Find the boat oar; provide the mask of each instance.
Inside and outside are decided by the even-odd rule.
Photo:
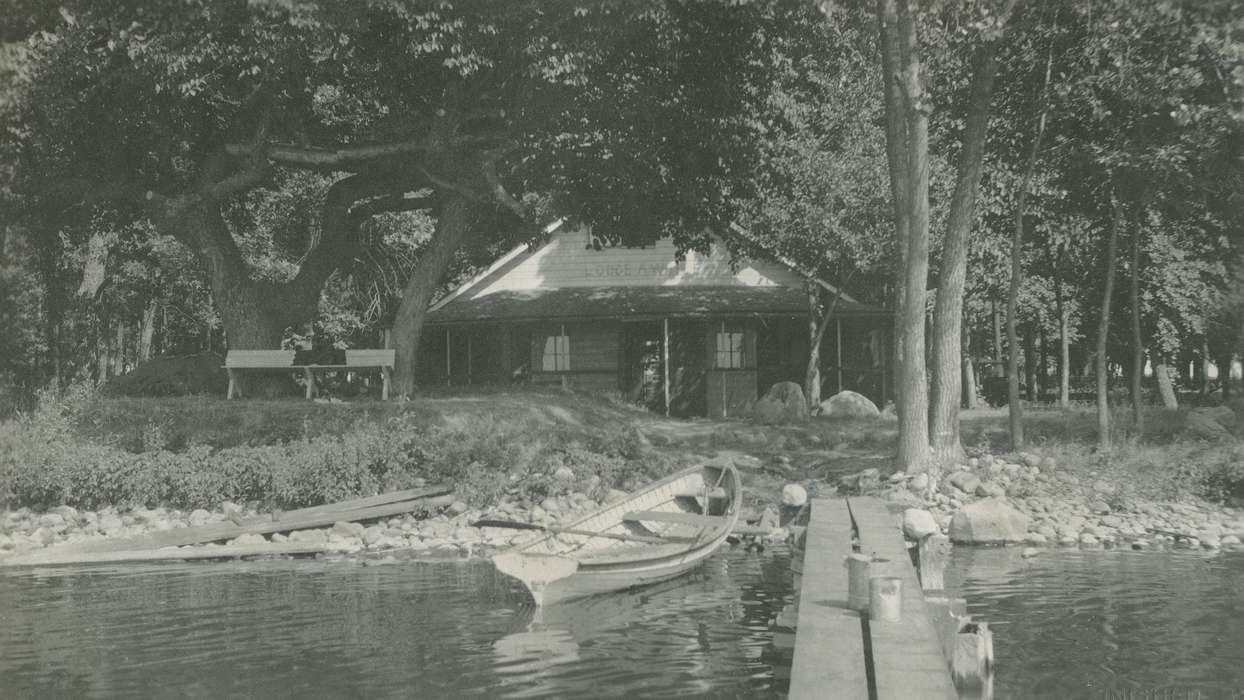
[[[600,532],[567,528],[549,527],[536,524],[513,521],[495,520],[479,520],[470,524],[476,527],[488,527],[536,530],[557,534],[565,534],[607,538],[618,540],[662,544],[694,541],[694,538],[686,537],[666,537]]]

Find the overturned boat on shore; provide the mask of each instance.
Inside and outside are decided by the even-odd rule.
[[[546,534],[493,556],[498,571],[524,582],[537,606],[664,581],[692,570],[715,552],[733,530],[741,510],[742,486],[737,470],[728,464],[690,468],[672,475],[579,518],[548,528]]]

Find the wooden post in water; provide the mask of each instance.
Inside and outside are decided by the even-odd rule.
[[[968,623],[963,630],[957,635],[951,662],[951,675],[956,687],[961,695],[965,695],[986,698],[992,698],[992,686],[993,648],[992,635],[986,623]]]
[[[938,534],[931,534],[921,539],[918,551],[918,570],[921,586],[924,591],[940,591],[944,590],[943,574],[949,542],[948,537]]]

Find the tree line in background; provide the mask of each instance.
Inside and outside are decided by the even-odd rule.
[[[1046,388],[1065,406],[1093,371],[1103,447],[1109,447],[1110,380],[1124,377],[1141,422],[1142,367],[1152,367],[1160,388],[1190,365],[1227,367],[1241,346],[1244,201],[1244,19],[1230,0],[915,0],[571,3],[380,0],[337,8],[285,0],[204,0],[189,4],[4,0],[0,156],[0,385],[9,411],[43,386],[113,376],[156,354],[275,346],[314,323],[322,335],[359,346],[376,346],[381,328],[391,327],[398,351],[397,389],[410,394],[423,315],[437,293],[562,216],[588,223],[601,235],[629,243],[669,234],[685,249],[719,236],[741,253],[777,256],[893,311],[900,465],[909,470],[935,469],[961,455],[958,408],[1006,377],[1014,444],[1023,447],[1021,383],[1033,399]],[[810,285],[810,336],[820,338],[836,301],[831,292]],[[809,363],[809,398],[820,394],[814,361]]]

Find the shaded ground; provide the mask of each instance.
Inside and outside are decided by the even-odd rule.
[[[748,490],[761,499],[772,500],[786,482],[802,482],[811,488],[832,487],[841,476],[875,467],[883,477],[894,470],[891,459],[898,428],[894,418],[856,419],[815,418],[801,425],[765,426],[744,421],[682,420],[663,417],[627,404],[559,391],[527,389],[434,395],[404,402],[271,400],[225,400],[216,397],[140,398],[102,398],[80,416],[78,428],[86,439],[139,452],[157,445],[176,452],[196,443],[221,448],[242,445],[268,445],[301,438],[344,434],[363,423],[381,424],[396,417],[426,425],[443,424],[470,431],[475,426],[525,425],[527,430],[554,430],[590,441],[628,429],[626,439],[674,458],[677,463],[732,453],[747,471]],[[1059,453],[1062,463],[1078,461],[1084,470],[1111,471],[1092,451],[1096,441],[1094,412],[1088,407],[1063,410],[1033,408],[1026,413],[1026,432],[1031,447]],[[1114,419],[1119,438],[1132,453],[1144,452],[1147,467],[1161,468],[1164,447],[1181,436],[1184,412],[1154,408],[1149,411],[1147,432],[1142,436],[1131,435],[1130,411],[1118,410]],[[981,409],[962,413],[963,444],[973,453],[1002,452],[1009,446],[1006,409]],[[1125,481],[1129,467],[1116,458],[1113,470]]]

